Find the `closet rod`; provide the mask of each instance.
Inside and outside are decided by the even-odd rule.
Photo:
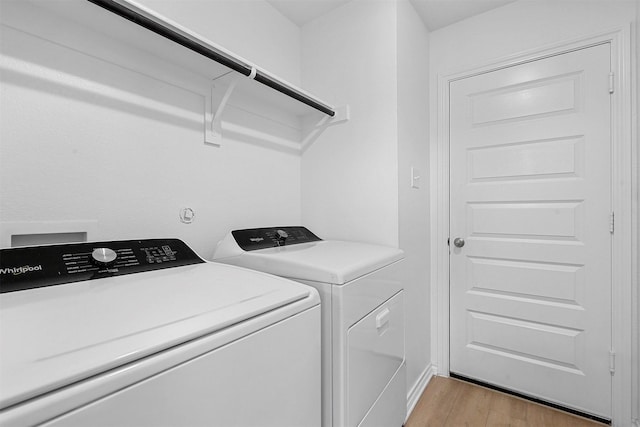
[[[244,75],[249,76],[252,72],[252,66],[210,46],[203,45],[197,41],[142,14],[123,5],[115,0],[88,0],[88,1],[172,41]],[[317,101],[292,87],[285,84],[258,69],[254,78],[257,81],[269,87],[330,116],[334,117],[335,111],[330,107]]]
[[[267,74],[258,69],[255,77],[253,79],[257,81],[307,105],[332,117],[334,117],[336,113],[333,109],[323,104],[318,102],[313,99],[289,86],[285,85]]]

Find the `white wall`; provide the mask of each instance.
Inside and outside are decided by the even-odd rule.
[[[540,0],[534,1],[522,0],[430,33],[430,103],[432,159],[431,168],[435,170],[435,155],[438,138],[437,129],[437,82],[438,76],[461,72],[531,50],[593,34],[599,31],[605,31],[618,28],[632,22],[635,26],[640,21],[637,0],[602,0],[598,1],[584,0],[579,1],[565,0]],[[635,401],[640,405],[638,394],[638,354],[633,359],[636,381],[635,390]],[[640,408],[636,408],[635,417],[640,413]],[[640,42],[634,46],[637,53]],[[434,359],[437,350],[434,342]],[[637,72],[634,83],[637,87]],[[638,144],[636,135],[636,154]],[[636,323],[638,318],[636,311],[635,318]]]
[[[428,84],[428,32],[409,1],[398,1],[397,45],[398,81],[398,147],[399,221],[399,242],[406,255],[403,281],[406,285],[407,297],[405,301],[408,316],[406,324],[407,374],[410,389],[421,376],[426,375],[430,364],[430,278],[430,267],[427,261],[430,257],[429,232],[429,152],[428,135],[429,131],[428,108],[429,91]],[[420,177],[419,188],[411,188],[411,167],[418,168]]]
[[[46,232],[57,224],[96,223],[88,239],[101,240],[167,236],[182,238],[204,257],[210,257],[218,240],[231,228],[300,223],[300,156],[236,140],[224,138],[220,148],[204,144],[204,94],[210,83],[199,76],[74,24],[55,21],[44,12],[32,14],[33,20],[42,19],[43,23],[26,32],[3,26],[2,44],[0,121],[0,225],[5,231],[17,222],[31,232]],[[299,81],[299,29],[262,1],[244,2],[199,2],[193,18],[208,15],[226,25],[206,27],[208,37],[223,44],[232,42],[249,60],[270,62],[263,67],[284,73],[291,81]],[[195,221],[189,225],[180,223],[178,212],[183,207],[192,207],[196,213]],[[247,22],[260,23],[261,35],[244,30]],[[3,2],[2,20],[7,21],[9,2]],[[48,36],[65,39],[55,43],[47,41]],[[247,124],[255,119],[247,115]]]
[[[602,30],[608,30],[630,22],[635,15],[634,0],[521,0],[438,30],[431,33],[430,68],[431,82],[435,84],[437,73],[446,74],[471,68],[484,63],[528,50],[571,39]],[[436,96],[431,96],[432,106],[436,103]]]
[[[362,241],[393,246],[398,246],[397,95],[396,30],[396,8],[393,1],[353,1],[309,23],[302,28],[302,80],[304,88],[335,105],[349,104],[351,108],[351,121],[326,130],[305,153],[302,159],[302,221],[323,238]]]
[[[402,1],[354,1],[302,27],[302,80],[305,88],[337,105],[350,104],[352,116],[349,122],[328,129],[305,153],[302,160],[302,221],[323,238],[361,241],[399,247],[405,251],[406,259],[403,268],[406,308],[406,350],[408,391],[411,397],[414,388],[429,364],[429,319],[428,178],[428,39],[426,30],[410,3]],[[409,172],[412,165],[424,172],[420,189],[410,189]]]

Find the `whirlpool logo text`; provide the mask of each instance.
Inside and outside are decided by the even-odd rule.
[[[4,275],[7,274],[20,275],[20,274],[32,272],[37,271],[42,271],[42,265],[33,266],[28,265],[24,266],[11,268],[4,268],[0,269],[0,274]]]

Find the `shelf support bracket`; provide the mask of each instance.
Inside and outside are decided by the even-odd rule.
[[[222,134],[222,114],[230,97],[234,90],[240,78],[240,75],[236,75],[229,83],[222,97],[216,105],[216,99],[215,92],[217,88],[216,83],[217,78],[213,80],[209,92],[205,98],[206,107],[205,116],[205,143],[217,146],[221,146]]]
[[[301,153],[305,152],[308,148],[320,135],[324,130],[331,126],[348,121],[350,118],[350,110],[349,105],[346,105],[335,108],[336,113],[333,117],[329,116],[325,116],[309,129],[302,142],[300,149]]]
[[[205,110],[205,143],[217,146],[221,146],[222,134],[222,116],[224,111],[231,96],[239,81],[246,77],[237,73],[228,73],[213,79],[209,92],[205,97],[205,102],[206,106]],[[221,98],[215,95],[219,87],[226,87]],[[252,71],[248,78],[253,79],[257,72],[256,68],[252,66]],[[224,79],[226,83],[218,83]],[[228,78],[229,74],[232,77]]]

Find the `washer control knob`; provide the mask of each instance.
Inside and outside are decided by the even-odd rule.
[[[279,229],[277,230],[276,231],[276,236],[279,247],[284,245],[287,238],[288,238],[288,234],[286,231]]]
[[[117,257],[117,253],[113,250],[108,248],[97,248],[92,251],[91,258],[93,263],[98,266],[107,266],[112,265],[115,261]]]

